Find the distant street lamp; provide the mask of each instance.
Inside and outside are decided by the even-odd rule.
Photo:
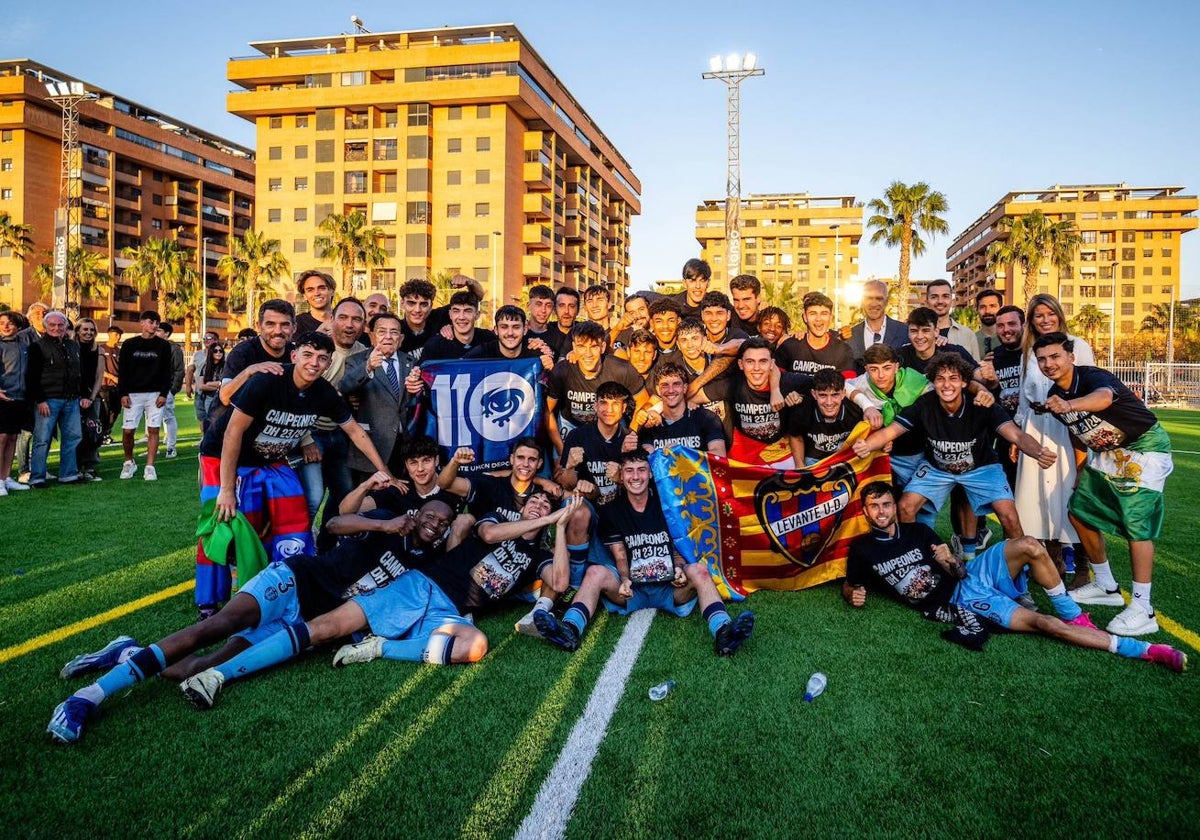
[[[1114,367],[1116,326],[1115,328],[1117,314],[1117,299],[1116,295],[1117,283],[1117,268],[1119,263],[1115,261],[1111,263],[1111,269],[1112,313],[1110,320],[1110,337],[1109,368],[1111,371]]]
[[[497,286],[499,270],[499,252],[502,234],[499,230],[493,231],[492,248],[491,302],[492,308],[493,327],[495,326],[496,310],[498,309],[501,302],[497,292]]]
[[[207,279],[208,257],[208,245],[210,241],[210,237],[202,237],[202,265],[201,272],[202,294],[201,321],[201,342],[203,341],[203,337],[207,330]]]

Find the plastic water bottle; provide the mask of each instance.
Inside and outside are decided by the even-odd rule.
[[[810,677],[807,683],[804,696],[805,702],[811,702],[817,697],[822,694],[826,687],[827,683],[827,678],[823,673],[817,672]]]
[[[651,687],[648,692],[650,700],[657,702],[666,698],[676,685],[675,680],[667,680]]]

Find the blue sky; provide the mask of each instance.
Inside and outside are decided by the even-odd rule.
[[[851,194],[864,201],[879,195],[891,180],[925,180],[949,197],[951,230],[956,235],[1006,192],[1064,183],[1126,182],[1132,185],[1183,185],[1191,195],[1200,189],[1200,89],[1194,83],[1195,36],[1200,30],[1200,7],[1190,3],[1010,2],[1003,4],[852,2],[818,4],[760,2],[750,16],[728,2],[551,4],[456,2],[443,11],[392,2],[224,2],[96,5],[68,0],[46,7],[25,5],[8,10],[0,36],[0,57],[34,59],[237,142],[254,146],[252,125],[225,112],[226,60],[250,54],[249,41],[334,34],[350,29],[349,16],[357,13],[372,31],[514,22],[634,167],[643,184],[643,215],[634,221],[631,271],[635,287],[677,275],[684,260],[698,253],[693,224],[696,202],[722,196],[725,188],[725,90],[699,78],[712,54],[753,50],[768,73],[742,86],[742,193],[790,191]],[[1200,232],[1182,239],[1184,296],[1200,296]],[[896,253],[863,244],[860,274],[895,274]],[[944,253],[950,238],[939,238],[913,268],[916,277],[944,276]]]

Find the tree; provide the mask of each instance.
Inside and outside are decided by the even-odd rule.
[[[1072,266],[1081,237],[1072,220],[1055,221],[1038,209],[1023,216],[1002,218],[996,226],[1003,237],[989,244],[986,254],[988,269],[994,269],[1000,266],[1021,266],[1024,276],[1023,299],[1015,302],[1025,305],[1037,292],[1039,271],[1043,264],[1051,264],[1061,273]]]
[[[152,290],[158,291],[160,314],[172,321],[179,320],[185,324],[184,342],[187,353],[191,350],[191,327],[200,308],[201,292],[199,274],[196,269],[194,251],[182,247],[173,239],[149,239],[139,246],[122,249],[122,255],[132,261],[122,275],[122,280],[136,287],[140,294]]]
[[[1093,304],[1087,304],[1082,307],[1073,319],[1069,322],[1069,326],[1072,331],[1084,336],[1092,347],[1096,347],[1098,334],[1107,327],[1109,316]]]
[[[205,296],[201,287],[199,273],[193,271],[186,281],[178,285],[174,291],[167,293],[160,298],[161,316],[173,324],[182,324],[183,330],[185,356],[190,356],[192,349],[191,337],[203,310],[207,309],[209,315],[217,314],[216,298]]]
[[[278,281],[290,275],[289,261],[281,254],[279,240],[270,238],[264,233],[251,230],[241,237],[233,237],[230,241],[230,253],[221,257],[217,264],[218,273],[229,281],[229,291],[228,304],[230,312],[245,307],[248,324],[254,324],[254,299],[257,292],[265,290],[274,293]]]
[[[79,303],[90,298],[107,298],[112,285],[113,279],[108,269],[108,260],[106,255],[79,247],[73,247],[68,251],[67,264],[67,274],[70,290],[74,293],[67,295],[70,299]],[[45,251],[47,261],[38,265],[34,271],[34,279],[40,283],[44,295],[49,296],[52,292],[54,281],[53,252]]]
[[[796,281],[792,280],[784,281],[761,281],[762,292],[761,297],[761,308],[773,306],[783,310],[787,314],[793,325],[793,330],[803,329],[803,295],[799,293],[795,286]]]
[[[14,222],[8,212],[0,211],[0,250],[9,249],[14,257],[22,261],[33,250],[32,226]]]
[[[941,214],[948,212],[949,206],[945,194],[932,190],[925,181],[909,185],[893,180],[882,198],[872,199],[867,206],[871,213],[866,225],[874,230],[869,243],[874,245],[882,242],[889,247],[900,247],[898,296],[899,316],[903,319],[907,314],[910,286],[911,257],[924,255],[926,243],[922,235],[949,234],[949,225]]]
[[[378,241],[385,235],[379,227],[366,227],[367,221],[363,212],[357,211],[348,215],[330,214],[318,227],[325,235],[315,238],[314,245],[319,259],[332,261],[340,266],[342,275],[342,295],[348,295],[353,292],[351,285],[354,272],[360,265],[367,268],[385,266],[389,258]]]

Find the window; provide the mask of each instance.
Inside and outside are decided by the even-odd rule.
[[[1153,293],[1153,286],[1148,284],[1142,286],[1142,294],[1149,295]]]
[[[429,203],[424,201],[407,202],[406,214],[408,224],[427,224],[429,220]]]
[[[299,160],[308,159],[308,145],[297,145],[294,149],[294,155],[295,159]]]
[[[1171,276],[1173,272],[1172,266],[1163,266],[1161,272],[1163,276]]]
[[[397,191],[397,176],[395,172],[377,172],[375,175],[375,192],[393,193]]]
[[[273,192],[282,190],[282,178],[271,178],[268,182],[268,189]]]
[[[13,159],[9,158],[5,158],[0,161],[0,171],[13,171]]]
[[[475,280],[486,287],[490,280],[490,270],[486,267],[475,267],[472,273]]]
[[[1135,295],[1135,284],[1122,284],[1120,293],[1122,297],[1131,297]]]
[[[13,131],[10,129],[6,129],[4,130],[0,130],[0,142],[11,142],[13,138]]]
[[[307,207],[298,207],[294,209],[294,221],[299,222],[307,221]]]
[[[342,72],[340,82],[342,86],[360,86],[366,84],[366,75],[364,71],[356,71],[352,72]]]
[[[407,120],[408,126],[425,126],[429,125],[430,106],[426,103],[417,103],[408,105]]]
[[[309,128],[309,119],[308,115],[300,115],[295,117],[295,127],[299,129],[300,128]]]
[[[280,116],[269,117],[269,129],[278,129],[282,128],[282,117]]]
[[[1152,267],[1148,266],[1144,266],[1142,272],[1143,276],[1152,276],[1153,272]]]
[[[490,151],[491,148],[490,137],[476,137],[476,152],[485,152]]]
[[[326,108],[328,109],[318,109],[316,112],[316,131],[332,131],[335,127],[335,110]]]
[[[488,217],[490,214],[490,204],[487,202],[478,202],[475,206],[475,215],[477,218]]]
[[[481,169],[476,171],[475,176],[475,182],[477,185],[490,184],[490,170],[486,169]]]
[[[475,242],[474,246],[476,250],[487,249],[490,244],[488,235],[475,235]]]
[[[1121,279],[1133,279],[1135,276],[1135,266],[1129,265],[1125,265],[1121,267]]]
[[[449,106],[447,109],[447,120],[462,120],[462,106]]]
[[[293,253],[307,253],[307,239],[295,239],[293,243]]]
[[[334,161],[334,144],[332,140],[317,140],[315,148],[315,161],[319,163],[329,163]]]
[[[334,213],[334,205],[330,203],[331,204],[316,204],[314,210],[314,222],[319,224]]]
[[[334,173],[331,171],[315,173],[315,194],[328,195],[334,193]]]
[[[1127,261],[1131,261],[1135,259],[1135,253],[1136,249],[1132,248],[1123,248],[1121,252],[1121,259]]]
[[[1168,240],[1173,238],[1173,231],[1168,230],[1166,231],[1162,231],[1161,236],[1162,239],[1166,239]]]
[[[1145,248],[1142,252],[1143,258],[1153,258],[1153,248]]]
[[[446,250],[460,250],[460,236],[453,235],[446,237]]]
[[[461,204],[447,204],[447,218],[461,218]]]
[[[1127,243],[1132,243],[1136,241],[1136,232],[1132,231],[1122,231],[1122,242]]]
[[[362,194],[367,192],[367,173],[364,171],[349,171],[344,174],[344,192],[354,194]]]
[[[152,197],[152,203],[156,206],[162,206],[163,202],[163,196],[155,193]]]
[[[282,160],[282,147],[278,146],[273,146],[268,148],[268,160]]]
[[[305,74],[304,85],[305,88],[317,88],[330,87],[332,84],[332,73],[324,73],[322,74]]]
[[[281,222],[281,209],[277,208],[268,209],[268,222]]]
[[[1067,297],[1073,297],[1073,285],[1060,285],[1060,297],[1066,298]]]
[[[1152,240],[1154,237],[1154,231],[1143,231],[1143,240]]]
[[[462,138],[449,138],[447,141],[447,153],[460,153],[462,150]]]
[[[425,234],[407,234],[405,250],[408,257],[424,257],[428,255],[429,251],[429,236]]]
[[[0,287],[10,287],[12,284],[12,274],[0,274]]]
[[[406,178],[406,190],[409,192],[428,192],[430,184],[430,174],[428,169],[424,168],[407,169]]]
[[[151,219],[151,225],[152,229],[157,230],[162,230],[162,221],[159,219]]]
[[[477,106],[476,115],[479,119],[489,118],[491,114],[491,104],[486,104]]]
[[[1172,257],[1173,252],[1171,248],[1161,248],[1161,256],[1164,258],[1168,258]]]
[[[407,158],[410,160],[428,160],[430,156],[431,143],[430,138],[426,135],[407,137]],[[389,141],[376,141],[378,150],[378,143],[391,143],[393,148],[392,153],[392,157],[387,159],[394,159],[395,155],[395,140]]]
[[[1081,231],[1081,242],[1085,244],[1094,244],[1097,240],[1097,231]]]
[[[294,189],[297,191],[306,191],[308,188],[308,180],[307,176],[298,176],[294,178]]]
[[[449,170],[447,173],[447,185],[461,185],[461,170]]]

